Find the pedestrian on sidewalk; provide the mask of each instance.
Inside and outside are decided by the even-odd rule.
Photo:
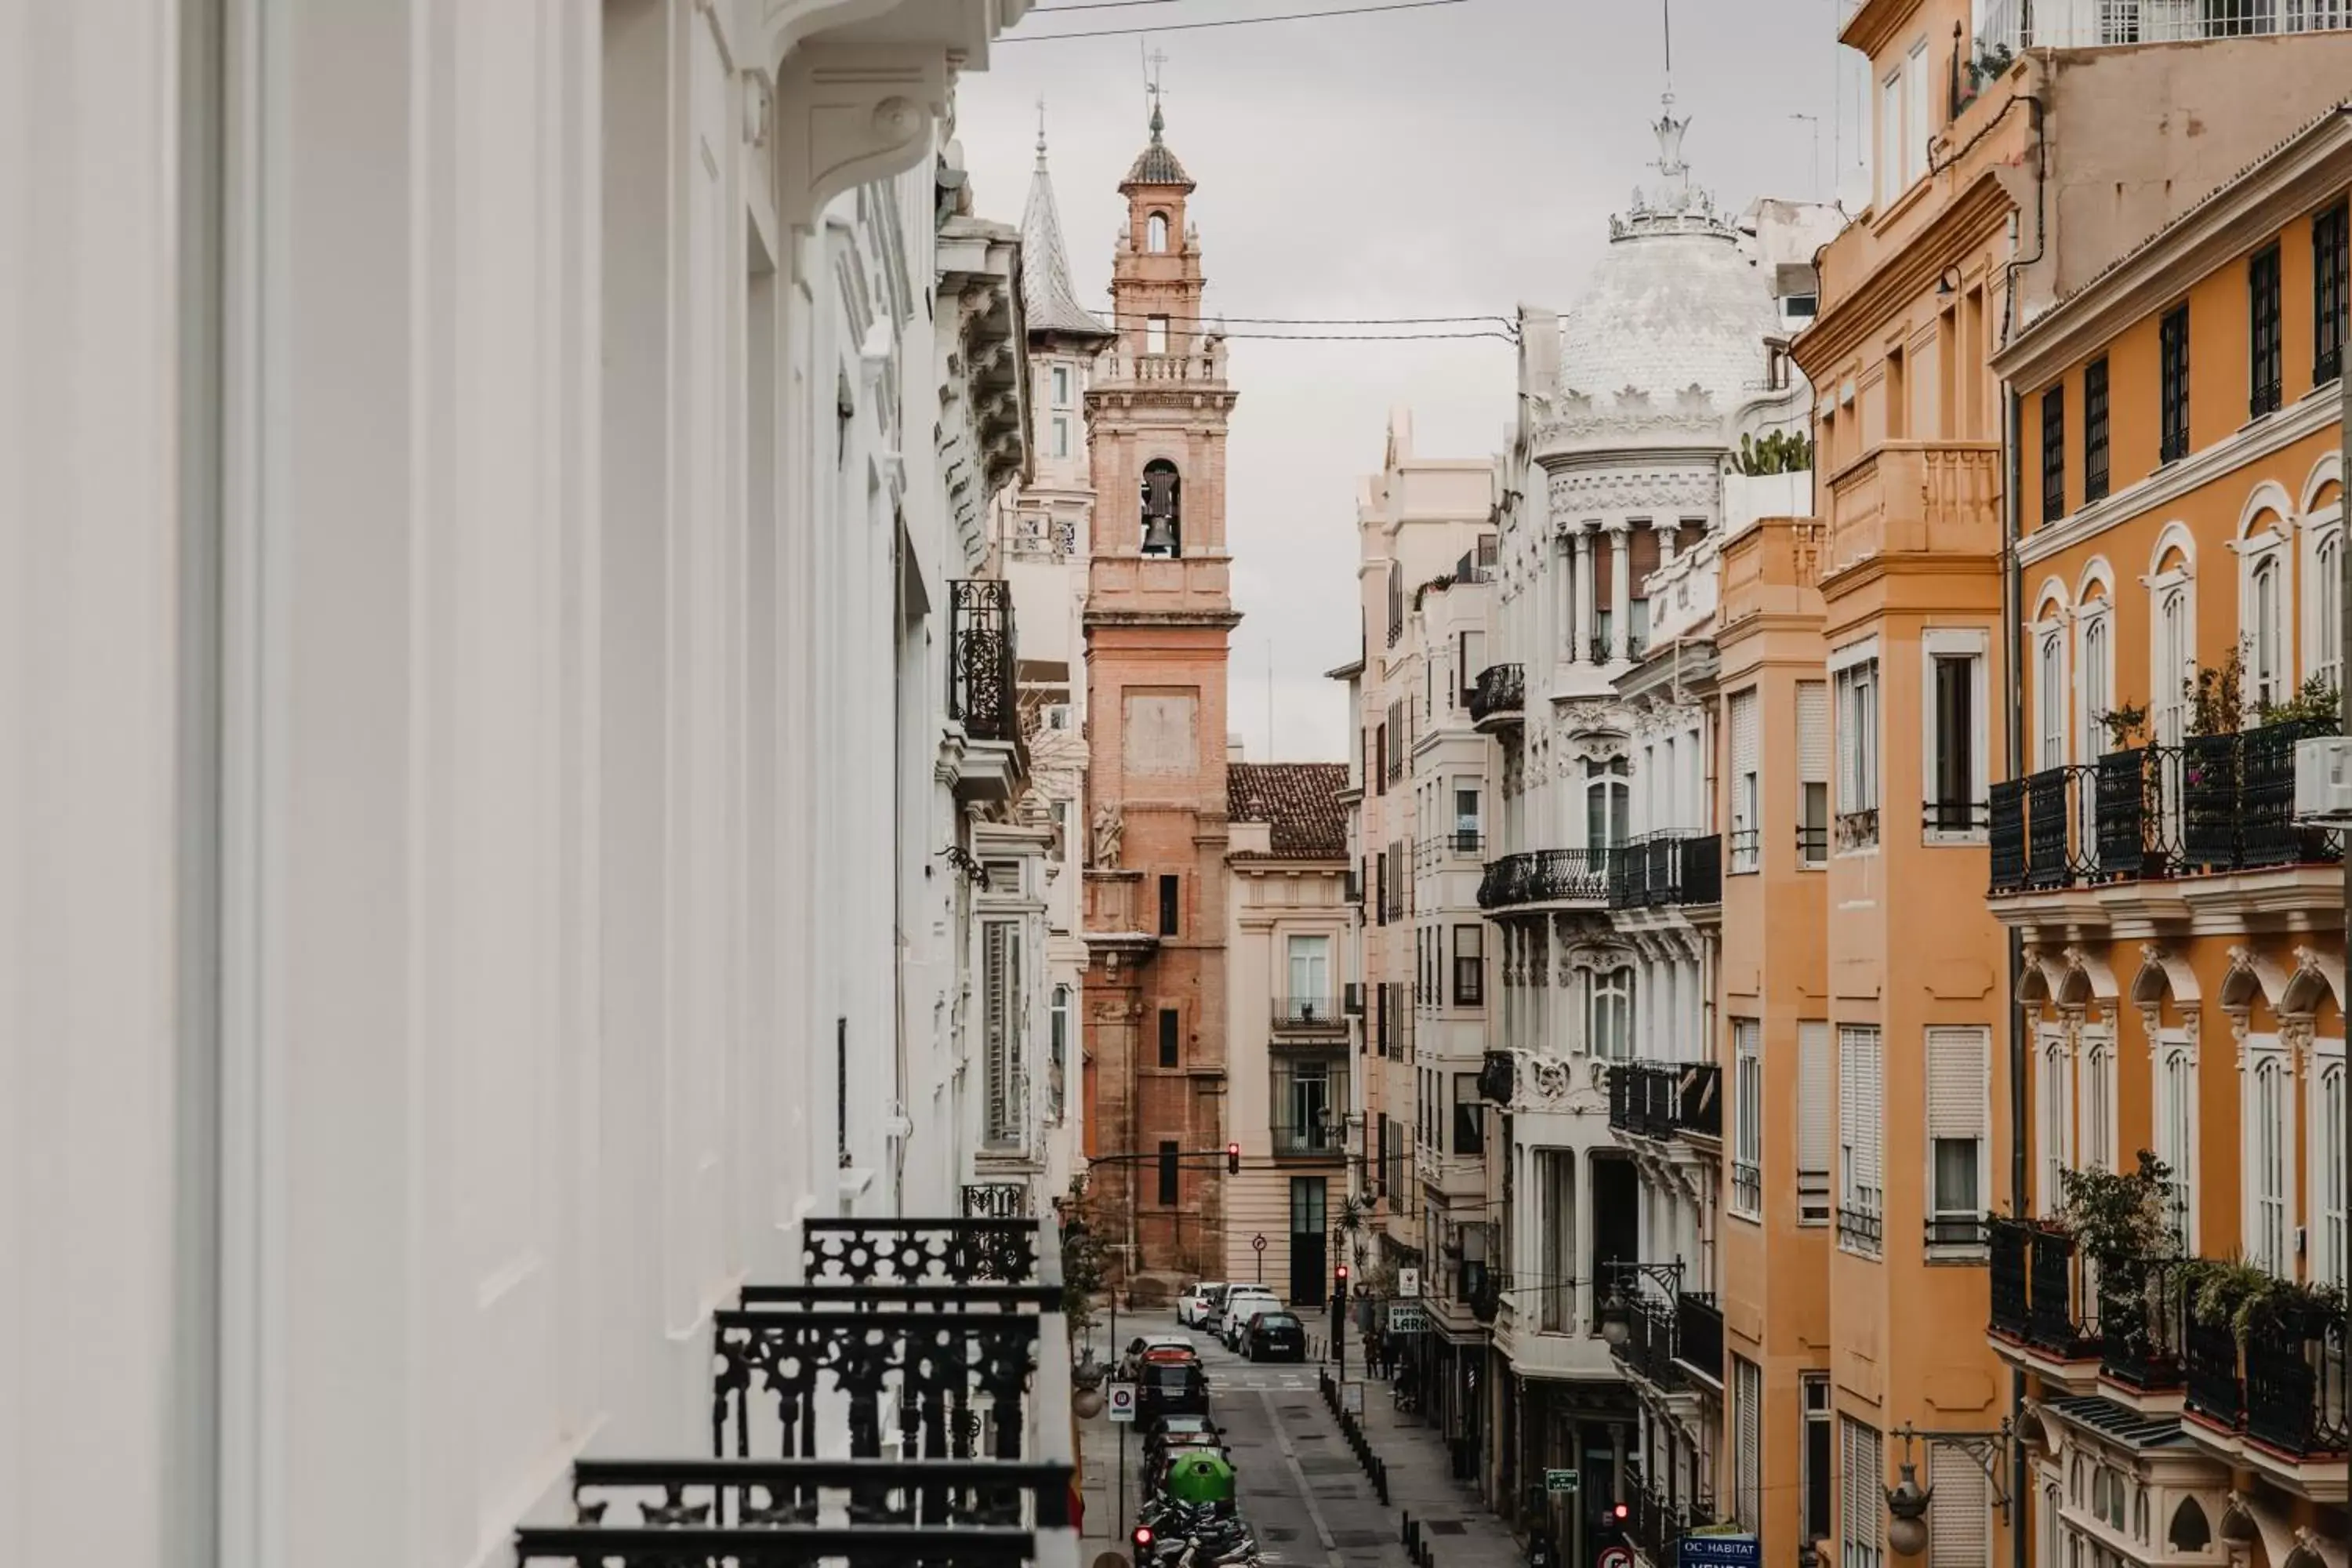
[[[1378,1324],[1368,1328],[1365,1333],[1366,1365],[1369,1373],[1376,1378],[1381,1375],[1382,1361],[1384,1351],[1384,1335]]]

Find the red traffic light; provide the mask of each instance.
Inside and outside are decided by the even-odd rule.
[[[1341,1263],[1337,1269],[1337,1278],[1343,1282],[1349,1279],[1349,1272],[1347,1265]]]
[[[1133,1544],[1139,1548],[1149,1548],[1154,1540],[1154,1533],[1150,1526],[1139,1524],[1133,1530]]]
[[[1621,1501],[1612,1505],[1611,1511],[1611,1517],[1617,1521],[1622,1521],[1629,1517],[1629,1508],[1627,1504]]]
[[[1231,1142],[1225,1148],[1228,1173],[1239,1174],[1241,1167],[1241,1145],[1237,1142]]]

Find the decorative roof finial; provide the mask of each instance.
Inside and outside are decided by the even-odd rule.
[[[1168,59],[1163,51],[1153,49],[1146,55],[1147,71],[1147,84],[1151,108],[1149,124],[1153,143],[1160,143],[1165,123],[1161,107],[1162,86],[1160,80],[1160,68]]]
[[[1042,172],[1046,166],[1045,101],[1042,94],[1037,100],[1038,122],[1038,131],[1035,147],[1037,160],[1036,168]]]

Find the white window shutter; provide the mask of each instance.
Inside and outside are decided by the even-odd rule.
[[[1933,1027],[1927,1030],[1927,1136],[1932,1139],[1980,1139],[1986,1136],[1989,1031],[1971,1027]]]
[[[1934,1490],[1934,1503],[1928,1513],[1931,1531],[1928,1557],[1930,1568],[1989,1568],[1990,1558],[1990,1497],[1986,1475],[1973,1457],[1963,1449],[1948,1445],[1931,1447],[1928,1455],[1929,1481]]]
[[[1858,691],[1853,670],[1841,671],[1838,680],[1835,745],[1837,764],[1835,811],[1850,812],[1858,808],[1858,774],[1857,753],[1858,724]]]
[[[1883,1470],[1879,1433],[1850,1417],[1841,1417],[1842,1454],[1841,1516],[1838,1522],[1843,1568],[1877,1568],[1883,1553]]]
[[[1753,689],[1734,694],[1731,700],[1733,769],[1735,775],[1758,772],[1759,742],[1758,730],[1758,697]]]
[[[1753,1533],[1760,1527],[1760,1371],[1754,1363],[1734,1356],[1736,1518],[1741,1528]]]
[[[1813,1021],[1799,1023],[1799,1113],[1797,1168],[1801,1173],[1817,1173],[1826,1175],[1830,1169],[1830,1035],[1826,1022]],[[1841,1108],[1846,1097],[1839,1095]]]
[[[1837,1100],[1841,1167],[1839,1180],[1841,1192],[1849,1202],[1859,1181],[1861,1155],[1858,1094],[1859,1079],[1857,1052],[1853,1041],[1853,1030],[1842,1031],[1838,1053],[1838,1087]]]
[[[1868,1185],[1873,1191],[1872,1212],[1878,1212],[1884,1187],[1883,1152],[1884,1145],[1884,1118],[1882,1047],[1879,1031],[1874,1027],[1860,1032],[1865,1037],[1865,1047],[1860,1068],[1866,1073],[1866,1081],[1862,1084],[1862,1129],[1868,1156],[1864,1166]]]
[[[1829,722],[1826,687],[1823,682],[1809,681],[1797,683],[1797,726],[1799,762],[1799,782],[1829,784]]]

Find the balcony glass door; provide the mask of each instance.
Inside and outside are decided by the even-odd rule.
[[[1328,1019],[1334,1016],[1330,980],[1330,937],[1322,935],[1293,936],[1288,939],[1287,949],[1289,969],[1287,1017],[1293,1022],[1304,1023]]]

